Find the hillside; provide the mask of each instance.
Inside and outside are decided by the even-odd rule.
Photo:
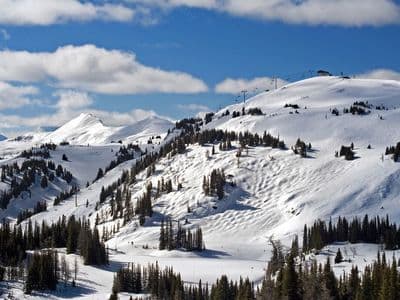
[[[111,129],[91,115],[82,115],[41,139],[58,143],[65,140],[86,146],[62,146],[51,152],[56,161],[70,169],[81,189],[77,195],[77,208],[73,199],[68,199],[55,207],[51,203],[53,195],[50,188],[41,195],[49,201],[47,211],[31,216],[33,222],[55,222],[62,216],[86,217],[95,225],[97,215],[105,215],[98,230],[117,231],[105,242],[110,248],[111,266],[106,268],[82,267],[91,280],[84,280],[85,275],[81,274],[82,285],[91,292],[76,296],[105,298],[111,291],[113,272],[119,266],[134,261],[144,264],[156,261],[162,266],[173,266],[186,282],[212,282],[224,273],[236,281],[241,276],[258,283],[263,279],[266,262],[270,255],[269,238],[280,239],[287,247],[295,234],[301,234],[304,224],[310,224],[319,218],[326,220],[340,216],[388,215],[395,221],[400,222],[400,212],[398,208],[398,196],[400,192],[400,164],[393,161],[390,155],[384,155],[386,147],[396,145],[400,140],[400,134],[396,128],[400,122],[400,83],[395,81],[348,79],[333,77],[320,77],[293,83],[276,90],[260,94],[246,101],[226,107],[215,114],[210,122],[201,127],[201,131],[217,129],[239,132],[247,131],[262,136],[265,130],[286,143],[286,149],[275,149],[259,145],[248,146],[239,159],[236,155],[240,146],[239,141],[232,141],[232,149],[219,150],[219,142],[214,143],[215,155],[210,143],[201,144],[189,142],[182,153],[164,155],[154,163],[154,170],[149,173],[148,168],[136,174],[136,182],[119,188],[130,190],[131,204],[135,206],[151,181],[153,195],[160,180],[172,180],[172,191],[152,198],[153,215],[141,227],[137,216],[125,223],[123,217],[111,217],[113,197],[108,197],[103,203],[99,203],[101,189],[118,180],[123,170],[129,170],[142,158],[137,156],[118,165],[98,180],[85,187],[86,180],[92,182],[99,167],[104,168],[113,158],[120,145],[97,145],[119,140],[134,141],[160,134],[163,139],[156,139],[153,145],[140,144],[143,151],[154,152],[181,133],[176,129],[167,136],[168,122],[158,119],[145,120],[128,127]],[[158,250],[161,221],[169,218],[178,221],[188,229],[202,228],[206,248],[205,252],[165,251]],[[203,178],[209,176],[213,169],[222,169],[227,177],[224,197],[220,200],[215,196],[204,196]],[[312,145],[304,159],[290,149],[298,138]],[[355,160],[348,160],[334,155],[342,145],[349,146],[354,143]],[[372,251],[362,251],[365,260],[371,261],[376,254]],[[15,217],[15,209],[8,208],[1,215]],[[60,157],[65,152],[72,162],[63,162]],[[10,150],[10,144],[0,143],[0,147]],[[354,114],[345,110],[357,109]],[[255,111],[254,115],[249,114],[249,109]]]
[[[72,145],[102,145],[120,142],[129,143],[146,143],[150,139],[158,137],[158,143],[168,130],[173,127],[173,123],[166,119],[156,116],[151,116],[126,126],[108,126],[104,124],[102,120],[90,113],[82,113],[62,126],[51,131],[31,132],[12,138],[0,141],[0,156],[4,158],[12,157],[16,155],[20,152],[31,147],[45,143],[56,143],[67,142]]]

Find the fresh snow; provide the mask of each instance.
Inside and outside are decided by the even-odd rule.
[[[308,158],[300,158],[291,151],[252,146],[238,161],[235,156],[236,150],[222,151],[215,144],[216,154],[207,158],[206,151],[211,152],[211,146],[190,145],[185,154],[163,159],[156,164],[156,174],[149,179],[144,172],[137,177],[138,182],[131,187],[133,205],[142,194],[147,182],[151,180],[154,188],[161,178],[172,179],[174,192],[163,195],[154,201],[154,216],[140,228],[135,220],[124,227],[107,243],[111,250],[111,266],[103,268],[81,266],[79,283],[82,293],[76,294],[71,288],[61,295],[55,293],[30,298],[37,299],[50,296],[55,299],[72,293],[70,297],[86,299],[105,299],[111,292],[113,273],[120,266],[130,262],[145,264],[158,261],[161,266],[173,266],[187,283],[212,282],[222,274],[226,274],[234,280],[242,276],[260,283],[270,252],[269,238],[280,239],[287,246],[295,234],[302,234],[304,223],[311,224],[318,218],[326,220],[340,216],[389,215],[393,221],[400,222],[399,198],[400,192],[400,163],[396,163],[388,156],[381,157],[386,147],[400,142],[400,82],[379,80],[345,79],[337,77],[320,77],[297,82],[273,91],[262,93],[246,101],[245,108],[259,107],[265,115],[232,117],[232,111],[242,111],[243,103],[237,103],[219,111],[205,128],[257,132],[261,134],[266,131],[283,139],[289,149],[299,137],[313,148]],[[82,115],[54,132],[38,139],[58,141],[66,139],[74,144],[87,145],[59,147],[52,155],[77,177],[82,188],[78,196],[78,208],[72,199],[32,217],[33,221],[55,221],[63,215],[89,218],[93,225],[96,215],[95,206],[98,201],[101,187],[109,185],[119,177],[122,171],[130,168],[135,161],[124,162],[86,189],[83,184],[94,177],[99,167],[108,164],[117,145],[103,145],[121,139],[146,141],[150,136],[163,133],[161,137],[166,137],[166,130],[171,127],[161,120],[140,121],[135,128],[110,129],[91,115]],[[167,216],[182,223],[187,219],[189,228],[202,227],[207,251],[200,253],[157,250],[160,220]],[[336,253],[338,247],[362,269],[363,263],[371,263],[376,256],[379,245],[356,244],[329,245],[317,259],[322,262],[328,254]],[[214,197],[205,197],[202,191],[202,179],[216,168],[222,168],[236,184],[236,188],[227,186],[225,199],[218,200]],[[349,108],[356,100],[375,105],[384,105],[388,110],[371,109],[371,113],[363,116],[342,113],[344,107]],[[357,159],[349,161],[333,156],[342,144],[348,146],[353,141]],[[20,151],[15,141],[0,142],[0,151]],[[352,267],[350,262],[333,266],[337,274]],[[100,234],[103,226],[111,228],[123,220],[115,220],[99,226]],[[283,108],[287,104],[299,104],[298,114],[291,108]],[[61,162],[61,154],[65,152],[72,162]],[[339,109],[340,116],[333,116],[329,110]],[[107,201],[99,210],[107,211],[110,207]],[[177,182],[182,182],[183,190],[176,191]],[[229,116],[221,116],[227,109],[231,112]],[[366,149],[370,143],[373,149]],[[188,204],[192,212],[188,213]],[[6,211],[3,215],[13,213]],[[85,206],[87,198],[89,206]]]

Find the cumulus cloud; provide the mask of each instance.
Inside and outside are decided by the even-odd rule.
[[[77,89],[93,92],[108,94],[164,93],[196,93],[208,91],[207,86],[202,80],[195,78],[189,74],[176,71],[167,71],[157,68],[146,66],[138,62],[134,54],[117,50],[109,50],[92,45],[74,46],[69,45],[59,48],[53,52],[33,52],[4,50],[0,52],[0,80],[8,81],[31,82],[45,81],[59,87]]]
[[[379,26],[389,24],[396,24],[400,22],[400,7],[395,1],[391,0],[303,0],[296,1],[292,0],[253,0],[249,1],[237,0],[125,0],[129,2],[140,3],[147,6],[156,6],[163,9],[172,9],[181,6],[209,9],[227,13],[236,16],[260,19],[270,21],[279,21],[287,23],[317,25],[322,24],[346,26],[363,26],[368,25]]]
[[[94,102],[91,96],[86,93],[73,90],[61,90],[56,92],[52,95],[57,98],[56,100],[56,104],[50,107],[54,110],[52,113],[48,113],[27,117],[14,114],[0,114],[0,129],[13,133],[19,133],[21,128],[30,129],[45,127],[57,127],[61,126],[72,119],[76,117],[81,113],[91,113],[103,120],[106,125],[113,126],[120,126],[132,124],[145,119],[149,117],[158,116],[154,111],[150,111],[139,109],[134,109],[130,111],[124,112],[106,111],[93,108],[92,105]],[[0,84],[0,93],[2,90]]]
[[[400,72],[394,71],[395,70],[383,69],[377,69],[362,74],[356,75],[357,78],[374,79],[382,79],[395,80],[400,81]]]
[[[8,83],[0,81],[0,110],[16,108],[35,103],[37,104],[37,101],[30,98],[38,93],[37,87],[29,86],[18,86],[12,85]]]
[[[78,0],[65,0],[61,1],[49,0],[0,0],[0,23],[12,25],[47,25],[72,21],[78,21],[82,22],[96,20],[106,20],[123,22],[132,20],[135,13],[132,9],[122,5],[106,3],[101,5],[89,2],[82,2]]]
[[[269,77],[258,77],[251,79],[245,79],[239,78],[235,79],[231,78],[228,78],[219,83],[215,87],[215,92],[218,93],[233,94],[237,94],[244,90],[251,93],[261,92],[268,89],[274,89],[275,85],[274,79]],[[278,88],[288,83],[284,80],[279,78],[277,80],[277,86]]]
[[[87,94],[89,93],[84,93],[71,90],[62,90],[60,91],[56,91],[53,95],[60,98],[59,99],[57,103],[56,107],[61,110],[73,110],[82,108],[90,106],[93,102],[93,99]]]

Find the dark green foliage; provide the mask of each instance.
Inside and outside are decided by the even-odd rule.
[[[202,231],[200,227],[194,230],[188,230],[182,227],[179,222],[176,229],[173,228],[172,221],[168,220],[164,225],[164,221],[162,221],[160,229],[159,246],[159,250],[164,250],[183,249],[187,251],[201,251],[205,250],[205,244],[204,244]]]
[[[393,160],[396,162],[400,161],[400,142],[398,142],[395,147],[393,146],[387,147],[386,150],[385,155],[387,155],[392,154]]]
[[[57,272],[58,266],[58,262],[57,253],[53,251],[43,251],[40,253],[35,251],[32,256],[28,258],[29,263],[28,264],[27,276],[25,286],[25,293],[30,294],[34,290],[55,290],[58,281]]]
[[[93,182],[97,181],[98,180],[104,176],[104,173],[102,168],[99,168],[95,179]]]
[[[241,277],[239,282],[228,281],[228,278],[224,275],[213,284],[210,291],[207,284],[203,285],[201,281],[196,285],[186,285],[181,278],[180,274],[174,272],[172,268],[166,268],[162,271],[157,263],[151,264],[145,267],[131,263],[126,267],[119,270],[114,277],[114,282],[112,292],[112,299],[117,299],[117,292],[140,293],[151,294],[151,299],[166,299],[189,300],[251,300],[255,299],[254,288],[252,283],[247,279],[243,280]]]
[[[341,146],[340,153],[339,151],[339,156],[344,156],[346,160],[353,160],[354,158],[354,153],[352,149],[354,147]]]
[[[290,108],[288,107],[295,109],[299,109],[300,108],[298,104],[287,104],[287,102],[284,106],[284,108]]]
[[[48,187],[48,180],[46,175],[45,175],[43,176],[42,176],[40,184],[43,189]]]
[[[28,210],[23,210],[18,213],[17,220],[17,224],[21,223],[22,221],[31,217],[31,216],[47,210],[47,205],[46,201],[40,202],[42,201],[38,201],[35,206],[33,210],[34,211]]]
[[[139,157],[143,155],[145,153],[143,153],[138,145],[130,143],[131,144],[129,144],[125,146],[121,146],[117,153],[115,154],[117,157],[116,159],[111,161],[109,165],[105,167],[104,173],[106,173],[122,163],[135,158],[135,157]]]
[[[341,252],[339,247],[335,257],[335,264],[340,263],[343,261],[343,257]]]
[[[340,247],[336,253],[335,260],[335,264],[340,264],[343,260],[343,256],[341,250],[340,252]]]
[[[108,261],[104,244],[100,242],[97,230],[91,230],[87,221],[81,220],[77,221],[72,215],[67,221],[65,217],[60,218],[57,223],[55,223],[50,226],[43,221],[40,227],[38,223],[32,224],[31,219],[27,223],[23,231],[21,225],[12,227],[5,221],[0,228],[0,264],[10,266],[16,266],[24,260],[26,256],[26,250],[37,250],[45,248],[59,248],[66,247],[68,253],[75,253],[79,250],[80,255],[83,256],[84,260],[87,264],[104,264]]]
[[[224,171],[219,169],[215,169],[211,172],[210,176],[206,177],[203,178],[203,190],[205,194],[206,195],[211,196],[215,195],[219,198],[217,199],[222,199],[224,196],[224,188],[226,181]]]
[[[348,241],[352,243],[361,242],[378,244],[383,243],[386,249],[398,249],[400,245],[400,228],[398,228],[396,224],[390,223],[388,217],[384,218],[376,217],[370,220],[366,214],[363,219],[355,218],[349,222],[345,217],[339,217],[335,225],[330,220],[328,224],[320,220],[316,221],[309,229],[306,225],[303,235],[303,252],[307,252],[313,249],[319,250],[326,245],[336,242],[343,242]]]
[[[306,143],[298,138],[296,142],[296,143],[292,149],[295,154],[300,154],[301,157],[307,157],[307,149],[311,149],[311,147],[307,148],[307,147]],[[309,143],[309,146],[311,146],[311,143]]]
[[[59,194],[54,200],[53,206],[54,205],[58,205],[63,201],[71,197],[80,191],[79,190],[77,187],[73,187],[68,191],[64,191]]]
[[[32,158],[22,162],[21,167],[15,162],[11,165],[6,164],[1,166],[1,182],[10,182],[10,189],[6,190],[0,191],[0,208],[6,208],[12,198],[18,198],[22,192],[26,192],[30,195],[30,188],[35,182],[37,178],[40,179],[41,187],[46,188],[48,184],[48,178],[54,181],[54,172],[55,166],[54,162]],[[69,183],[72,181],[73,177],[71,173],[60,166],[61,170],[60,173],[55,172],[57,176],[60,176]]]
[[[256,115],[263,115],[263,113],[261,109],[257,107],[253,108],[249,108],[247,111],[247,114],[249,114],[253,116]]]
[[[100,240],[99,234],[97,228],[91,230],[89,224],[83,221],[82,226],[81,224],[78,240],[78,244],[79,254],[83,257],[85,265],[101,265],[108,264],[108,257],[106,249],[104,244]]]
[[[207,124],[211,122],[214,115],[214,113],[208,113],[205,115],[204,122],[205,120],[205,124]]]

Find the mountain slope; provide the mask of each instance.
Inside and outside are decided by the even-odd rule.
[[[104,125],[102,121],[92,114],[82,113],[76,118],[68,122],[53,132],[46,136],[44,140],[59,143],[63,141],[67,141],[72,144],[84,145],[85,144],[93,144],[97,145],[120,141],[132,142],[145,139],[155,135],[160,135],[166,132],[173,124],[169,121],[156,116],[152,116],[129,125],[125,126],[113,127]]]
[[[111,289],[113,267],[133,261],[144,264],[157,260],[161,266],[173,266],[186,282],[212,282],[223,273],[235,280],[241,276],[248,277],[257,283],[263,278],[265,263],[269,256],[269,237],[281,239],[287,246],[295,233],[300,234],[305,223],[311,224],[317,217],[326,220],[332,217],[362,215],[367,213],[371,216],[389,214],[393,221],[399,222],[398,196],[400,192],[400,164],[393,161],[389,155],[381,157],[386,147],[400,142],[400,132],[396,129],[400,123],[400,83],[395,81],[346,79],[331,77],[309,79],[288,85],[275,91],[264,93],[246,101],[245,110],[258,107],[264,115],[242,115],[232,118],[233,111],[242,112],[243,104],[234,104],[216,113],[211,122],[201,129],[223,129],[263,134],[264,130],[283,139],[289,149],[283,150],[260,146],[248,148],[239,159],[235,156],[240,144],[233,142],[233,149],[224,151],[219,150],[218,144],[214,145],[216,153],[207,157],[206,152],[211,153],[212,145],[190,144],[184,153],[162,158],[155,165],[155,171],[150,177],[145,170],[136,176],[136,182],[129,186],[134,207],[151,180],[154,193],[158,181],[172,179],[173,188],[172,193],[164,193],[152,201],[154,213],[143,226],[139,226],[137,218],[123,225],[123,218],[110,218],[111,198],[97,208],[101,187],[109,185],[120,177],[123,170],[130,170],[135,160],[124,162],[87,188],[82,187],[78,195],[78,207],[71,199],[32,217],[32,221],[55,221],[63,215],[86,216],[94,225],[97,214],[109,216],[99,227],[100,232],[104,229],[120,228],[107,243],[112,250],[111,255],[112,267],[99,269],[93,268],[85,269],[88,273],[93,272],[95,277],[101,278],[99,285],[88,284],[97,298],[106,298]],[[189,228],[202,227],[207,252],[158,251],[160,224],[165,217],[179,222]],[[221,201],[213,196],[205,196],[202,188],[203,178],[219,167],[235,185],[225,185],[225,197]],[[137,135],[148,136],[147,125],[144,121],[137,131],[126,129],[111,134],[109,138],[117,139],[122,136],[135,140]],[[313,146],[306,159],[294,154],[290,147],[295,144],[298,137]],[[349,145],[353,142],[357,159],[350,161],[334,155],[341,145]],[[360,115],[342,112],[357,102],[364,102],[370,112]],[[82,164],[76,168],[93,168],[90,164]],[[102,124],[88,122],[95,128],[102,128]],[[331,112],[335,109],[339,111],[338,117]],[[283,107],[297,104],[299,108]],[[97,141],[107,138],[96,136]],[[178,191],[178,182],[183,185]],[[373,255],[364,259],[373,259]]]

